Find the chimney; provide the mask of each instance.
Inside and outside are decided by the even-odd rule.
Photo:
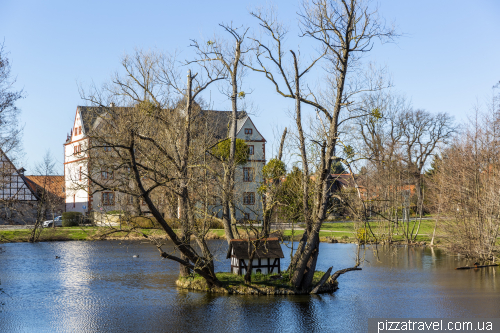
[[[109,105],[109,107],[115,107],[115,103],[111,102]]]
[[[27,170],[23,168],[20,168],[18,171],[18,172],[20,175],[24,175],[24,172]]]

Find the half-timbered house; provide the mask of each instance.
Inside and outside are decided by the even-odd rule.
[[[229,247],[227,255],[227,259],[231,259],[231,273],[239,275],[245,275],[248,269],[250,253],[255,252],[254,258],[252,264],[252,273],[259,274],[281,273],[280,259],[284,257],[279,240],[278,238],[268,238],[258,242],[259,244],[256,250],[255,247],[255,241],[251,241],[239,239],[234,239],[230,241]]]
[[[27,224],[31,224],[35,222],[36,218],[36,210],[38,199],[35,192],[28,186],[24,173],[24,168],[17,169],[4,152],[0,150],[0,224]]]

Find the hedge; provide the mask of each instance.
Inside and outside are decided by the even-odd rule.
[[[133,227],[148,229],[161,229],[161,226],[153,216],[149,216],[147,217],[134,217],[127,221],[125,223]],[[181,229],[181,221],[177,219],[165,219],[168,225],[173,229]],[[210,223],[209,229],[224,229],[222,222],[215,220],[211,220]],[[199,227],[203,223],[203,219],[196,219],[196,223]]]
[[[62,223],[63,227],[67,227],[78,226],[82,220],[83,216],[83,214],[79,212],[66,212],[62,213]]]

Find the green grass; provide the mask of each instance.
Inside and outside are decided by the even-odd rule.
[[[82,240],[94,240],[101,239],[101,235],[102,235],[111,231],[111,229],[104,227],[58,227],[54,228],[43,228],[38,241],[59,241]],[[105,237],[108,239],[120,239],[124,238],[135,239],[142,239],[141,232],[148,236],[153,235],[160,237],[165,237],[166,234],[163,230],[146,228],[147,229],[137,229],[136,232],[130,233],[125,230],[120,232],[115,232]],[[15,230],[10,230],[0,231],[0,243],[11,242],[27,242],[31,233],[31,229],[19,229]],[[223,237],[225,234],[223,229],[211,229],[207,235],[207,239],[211,239]]]
[[[101,235],[109,230],[108,228],[88,227],[60,227],[56,228],[44,228],[40,236],[40,241],[86,240],[96,240]],[[319,234],[321,240],[325,241],[327,237],[332,237],[340,241],[352,242],[356,241],[356,228],[362,227],[362,223],[324,223]],[[0,231],[0,242],[26,242],[32,230],[26,229],[20,229],[18,230]],[[428,242],[432,239],[432,234],[435,222],[432,220],[423,220],[421,224],[417,241],[423,241]],[[377,238],[383,238],[387,231],[387,222],[369,222],[370,225]],[[118,239],[126,237],[138,239],[142,237],[136,233],[129,235],[125,231],[114,233],[107,238]],[[211,239],[224,238],[225,233],[223,229],[211,229],[206,239]],[[156,229],[139,229],[137,230],[147,235],[156,235],[160,237],[164,237],[166,233],[162,230]],[[400,227],[393,235],[393,241],[404,241],[402,230]],[[299,240],[304,232],[303,230],[294,230],[293,235],[293,240]],[[442,239],[446,237],[438,227],[436,234],[436,239]],[[292,239],[292,230],[284,230],[284,236],[288,239]],[[410,226],[412,228],[413,222]]]
[[[363,227],[362,223],[343,222],[338,223],[324,223],[321,228],[319,237],[324,242],[326,237],[331,237],[340,241],[352,242],[356,241],[356,230]],[[422,242],[420,241],[428,242],[431,240],[434,227],[435,221],[431,220],[422,220],[416,241]],[[373,221],[368,223],[372,230],[377,237],[378,238],[385,238],[387,233],[388,233],[387,222],[377,222]],[[394,229],[392,239],[395,241],[405,241],[403,233],[402,224],[400,226],[395,232]],[[299,240],[303,234],[303,230],[294,230],[294,240]],[[284,234],[289,240],[292,236],[292,230],[285,230]],[[438,228],[436,232],[436,239],[442,238],[445,236],[439,232],[442,231]],[[410,231],[413,227],[413,222],[410,222]],[[418,222],[415,230],[415,232],[418,225]]]
[[[283,278],[276,280],[272,280],[271,277],[278,274],[267,275],[261,274],[252,274],[251,280],[253,285],[259,287],[293,288],[290,283],[290,278],[289,273],[285,272],[281,272]],[[245,286],[244,277],[243,275],[237,275],[230,273],[224,272],[215,273],[218,279],[222,284],[226,288],[235,288],[241,286]],[[325,273],[317,270],[314,274],[312,286],[313,285],[317,284],[321,278]],[[189,277],[181,277],[178,279],[182,280],[186,279],[195,281],[198,280],[203,280],[203,278],[197,274],[194,274]]]

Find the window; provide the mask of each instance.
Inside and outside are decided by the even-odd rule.
[[[128,204],[133,204],[134,202],[134,196],[130,195],[128,197],[129,201],[128,199]]]
[[[75,145],[74,148],[74,154],[79,154],[81,151],[81,144],[77,145]]]
[[[101,172],[101,179],[104,180],[113,179],[113,171],[109,171],[103,170]]]
[[[79,169],[79,179],[81,182],[82,178],[82,166],[80,166]]]
[[[111,151],[111,147],[109,145],[105,144],[104,145],[104,151],[106,152],[110,152]]]
[[[252,145],[247,146],[249,147],[249,155],[254,155],[254,146]]]
[[[252,133],[252,129],[250,128],[245,128],[244,130],[244,134],[247,135],[251,135]]]
[[[243,193],[243,204],[246,205],[251,205],[255,204],[255,193],[253,192],[247,192]]]
[[[79,129],[79,133],[77,134],[82,134],[82,128],[80,125]]]
[[[245,220],[249,220],[250,218],[250,214],[248,213],[244,213],[244,218]]]
[[[114,193],[112,192],[103,192],[102,195],[102,202],[103,206],[113,206],[114,204]]]
[[[74,194],[73,197],[73,208],[77,207],[76,206],[76,194]]]
[[[252,182],[254,177],[254,168],[243,168],[243,181],[246,182]]]
[[[78,135],[78,129],[79,128],[75,127],[74,132],[74,136]]]

